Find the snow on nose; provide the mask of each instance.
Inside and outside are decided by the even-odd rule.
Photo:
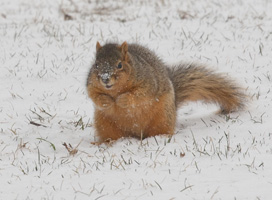
[[[106,72],[107,73],[100,74],[101,79],[105,84],[109,83],[111,75],[110,73]]]
[[[100,75],[101,79],[105,80],[110,78],[111,74],[110,76],[110,73],[106,72],[108,73],[104,73]]]

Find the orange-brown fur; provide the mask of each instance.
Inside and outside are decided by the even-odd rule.
[[[210,102],[218,103],[221,107],[222,112],[230,112],[242,107],[244,96],[238,87],[231,83],[232,81],[220,75],[214,73],[202,67],[188,66],[182,65],[172,68],[165,65],[153,52],[146,48],[136,44],[127,44],[125,41],[121,46],[114,44],[107,44],[103,46],[97,43],[96,48],[97,52],[95,62],[90,71],[87,82],[87,89],[89,97],[93,100],[95,107],[94,125],[101,142],[112,140],[116,140],[122,137],[132,137],[143,138],[163,134],[173,134],[176,120],[176,110],[183,102],[202,100]]]
[[[174,86],[175,90],[175,95],[177,107],[184,103],[188,101],[195,101],[202,100],[208,103],[215,103],[220,105],[221,109],[221,113],[228,113],[244,107],[244,103],[246,100],[246,95],[242,92],[240,87],[234,81],[227,77],[216,73],[202,66],[197,66],[194,64],[180,64],[180,65],[169,68],[169,74]]]

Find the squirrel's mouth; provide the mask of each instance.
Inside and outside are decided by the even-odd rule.
[[[106,88],[109,89],[114,85],[105,85]]]

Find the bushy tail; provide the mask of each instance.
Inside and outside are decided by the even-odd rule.
[[[215,73],[205,67],[197,66],[193,64],[182,64],[168,69],[170,78],[173,84],[175,92],[175,102],[177,107],[184,103],[188,101],[195,101],[202,100],[208,103],[215,103],[220,105],[221,111],[223,113],[227,113],[243,108],[246,100],[246,95],[243,93],[241,88],[232,80],[220,74]]]

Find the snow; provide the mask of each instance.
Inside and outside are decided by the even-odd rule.
[[[223,0],[218,2],[206,0],[195,1],[163,0],[96,1],[78,0],[49,1],[45,0],[1,0],[0,13],[0,102],[0,199],[151,199],[272,199],[272,114],[271,69],[272,61],[272,2],[264,0],[233,1]],[[86,79],[93,60],[97,40],[102,44],[108,41],[120,42],[136,42],[147,46],[155,51],[167,64],[174,64],[181,61],[202,63],[217,71],[222,72],[235,79],[245,88],[250,100],[246,109],[229,115],[216,115],[217,107],[199,102],[186,105],[178,111],[177,132],[172,138],[165,136],[152,137],[141,141],[129,138],[121,139],[110,145],[94,145],[96,138],[92,124],[94,107],[86,92]]]

